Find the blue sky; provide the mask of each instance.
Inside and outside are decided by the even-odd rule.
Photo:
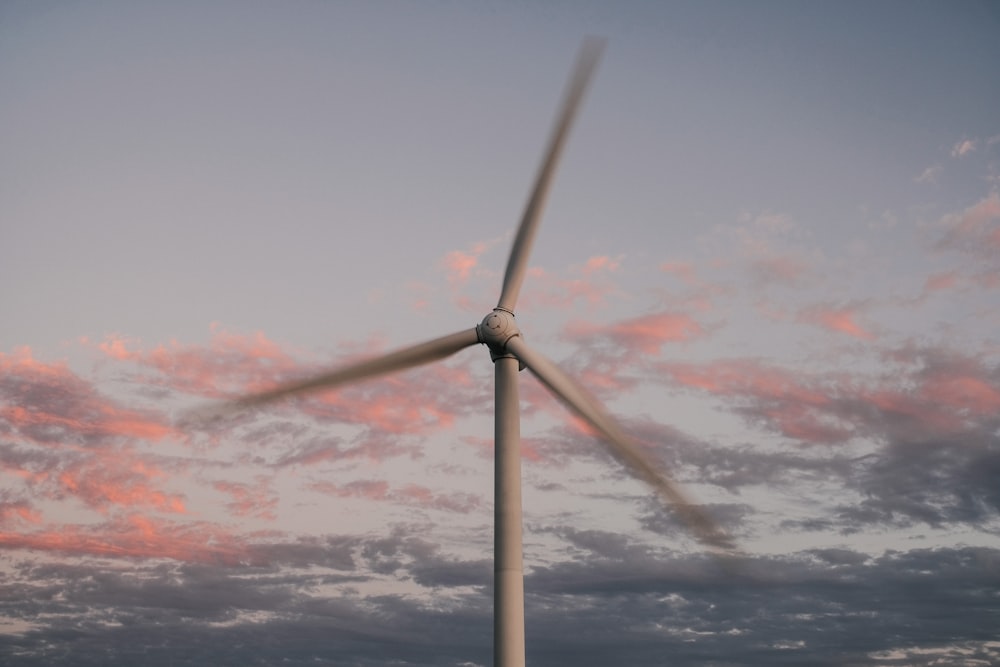
[[[609,44],[558,170],[517,312],[526,340],[580,379],[748,553],[744,572],[723,573],[645,486],[629,478],[526,372],[521,377],[528,661],[533,664],[719,664],[989,664],[1000,659],[995,633],[1000,585],[1000,308],[1000,153],[999,12],[995,3],[765,3],[7,2],[0,6],[0,506],[0,655],[10,664],[340,664],[485,665],[490,660],[493,376],[485,349],[466,350],[442,364],[195,428],[182,424],[185,409],[475,325],[495,303],[506,256],[581,37],[602,34]]]

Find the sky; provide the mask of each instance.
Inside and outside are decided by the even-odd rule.
[[[745,557],[732,569],[707,552],[648,487],[629,476],[528,372],[520,374],[527,658],[530,665],[984,665],[1000,663],[1000,41],[1000,7],[994,2],[284,2],[5,2],[0,5],[0,660],[9,665],[394,665],[471,667],[490,664],[492,620],[492,368],[481,346],[420,369],[199,424],[185,419],[194,408],[476,325],[496,302],[507,254],[578,46],[585,35],[603,35],[609,44],[568,143],[534,248],[516,315],[526,340],[586,386],[656,462],[732,535]]]

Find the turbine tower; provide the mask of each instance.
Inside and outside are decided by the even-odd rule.
[[[239,398],[226,405],[228,410],[258,406],[306,392],[329,389],[440,360],[476,343],[487,345],[495,367],[494,610],[494,667],[523,667],[525,660],[519,405],[517,375],[525,367],[564,404],[593,428],[614,457],[636,476],[646,481],[669,503],[680,518],[700,541],[720,553],[731,552],[732,546],[728,537],[700,507],[691,503],[667,476],[657,470],[640,448],[586,391],[553,363],[526,344],[515,321],[514,311],[527,268],[528,259],[556,165],[580,102],[604,48],[604,39],[587,37],[582,44],[556,124],[511,249],[497,307],[474,327],[267,391]]]

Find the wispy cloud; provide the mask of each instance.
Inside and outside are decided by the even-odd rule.
[[[808,264],[800,258],[790,255],[774,255],[772,256],[758,258],[751,261],[751,270],[759,282],[767,284],[778,284],[788,286],[795,286],[808,272]]]
[[[956,158],[968,155],[975,151],[977,147],[977,141],[973,139],[963,139],[956,143],[951,150],[951,156]]]
[[[994,191],[985,197],[958,213],[945,216],[939,223],[945,229],[943,237],[937,243],[936,247],[958,250],[975,255],[994,264],[1000,255],[1000,193]]]
[[[604,271],[617,271],[620,267],[621,258],[613,258],[601,255],[602,256],[592,256],[586,262],[582,270],[585,276],[594,273]]]
[[[479,264],[479,258],[488,248],[490,244],[483,242],[474,243],[468,250],[456,250],[448,252],[441,261],[442,267],[446,270],[449,283],[464,283],[469,279],[473,271]]]
[[[142,348],[140,342],[117,335],[110,335],[96,347],[109,358],[118,361],[131,361],[156,372],[152,374],[137,375],[136,379],[186,394],[222,399],[227,395],[248,393],[261,390],[302,370],[294,357],[260,332],[248,335],[228,331],[217,324],[213,324],[209,345],[185,345],[175,341],[146,350]]]
[[[219,480],[212,483],[213,488],[231,497],[231,501],[225,504],[227,508],[234,516],[246,516],[272,520],[277,518],[276,511],[278,506],[279,498],[268,486],[268,478],[261,476],[257,476],[253,483],[247,483]]]
[[[706,334],[705,330],[700,323],[688,314],[676,312],[659,312],[634,318],[630,318],[606,325],[597,325],[582,321],[571,322],[564,327],[564,332],[569,338],[584,341],[601,339],[626,354],[638,352],[648,355],[658,355],[665,343],[690,341]]]
[[[465,493],[435,490],[423,485],[411,483],[394,487],[384,480],[358,480],[343,484],[337,484],[327,481],[318,481],[309,485],[310,489],[323,494],[340,498],[357,498],[380,502],[393,502],[416,507],[464,514],[481,507],[483,502],[481,497]]]
[[[957,271],[946,271],[930,275],[926,280],[924,286],[924,294],[949,291],[955,289],[959,283],[959,277]]]
[[[921,172],[918,176],[914,177],[915,182],[924,184],[927,183],[936,183],[942,171],[942,167],[936,164],[928,167]]]
[[[124,558],[166,558],[188,562],[237,565],[251,561],[252,556],[243,541],[213,525],[201,523],[179,523],[159,520],[136,513],[99,524],[86,526],[78,525],[50,526],[46,529],[33,532],[0,532],[0,546],[6,549],[28,549],[44,552]]]
[[[691,262],[681,261],[668,261],[662,263],[659,268],[663,272],[675,276],[689,286],[694,286],[698,284],[697,272],[695,267]]]
[[[557,273],[538,268],[529,271],[532,289],[523,295],[518,305],[519,312],[532,312],[541,309],[567,310],[582,304],[594,309],[605,305],[609,296],[615,293],[618,289],[609,274],[618,270],[618,265],[606,263],[602,257],[598,262],[586,264],[582,267],[574,267],[568,271]]]
[[[852,337],[864,340],[874,340],[875,336],[872,332],[860,325],[857,320],[863,306],[859,305],[838,306],[827,304],[820,304],[808,307],[798,313],[798,321],[819,326],[830,331],[848,335]]]

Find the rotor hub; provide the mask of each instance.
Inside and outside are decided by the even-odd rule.
[[[506,352],[506,344],[512,338],[521,334],[514,317],[513,313],[497,307],[493,312],[486,316],[477,327],[477,331],[480,342],[488,346],[494,360],[501,357],[510,356]]]

